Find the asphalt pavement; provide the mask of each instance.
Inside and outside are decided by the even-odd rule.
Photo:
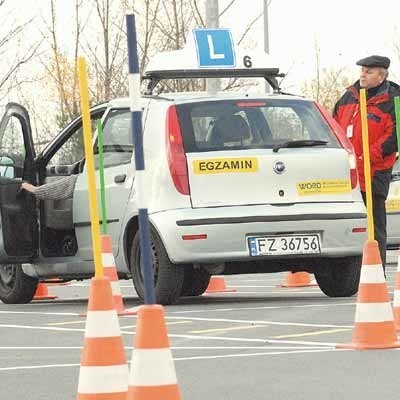
[[[400,354],[399,349],[358,351],[337,349],[335,345],[352,342],[356,298],[328,298],[317,287],[289,288],[278,287],[285,279],[285,273],[225,276],[226,285],[234,292],[208,294],[194,298],[182,298],[177,305],[164,307],[169,339],[182,398],[187,400],[300,399],[352,399],[375,400],[379,397],[388,400],[399,399],[398,376]],[[25,305],[8,305],[0,303],[0,365],[1,399],[14,400],[71,400],[76,398],[85,322],[85,317],[80,315],[86,311],[90,281],[74,282],[68,285],[48,286],[49,293],[59,296],[52,300],[35,301]],[[136,316],[119,317],[128,362],[131,358],[136,321]],[[120,281],[125,308],[137,307],[140,303],[129,281]],[[395,256],[387,269],[388,288],[392,299],[397,263]]]

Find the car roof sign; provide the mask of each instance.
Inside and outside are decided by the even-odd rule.
[[[276,63],[269,54],[259,49],[251,50],[235,47],[230,30],[221,28],[221,29],[193,29],[187,39],[184,49],[158,53],[150,59],[142,78],[150,81],[147,86],[146,94],[150,94],[159,81],[163,79],[175,79],[206,78],[261,77],[265,78],[273,88],[276,93],[280,91],[276,78],[285,76],[280,73]]]
[[[213,67],[211,68],[220,67],[235,67],[236,64],[234,46],[230,30],[228,29],[194,29],[192,32],[194,37],[196,52],[197,50],[198,67],[202,68]]]

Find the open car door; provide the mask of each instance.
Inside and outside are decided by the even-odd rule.
[[[35,155],[28,111],[22,106],[15,103],[9,103],[6,107],[5,113],[0,123],[0,263],[7,263],[12,264],[28,262],[36,256],[38,245],[38,230],[36,204],[35,197],[20,189],[21,182],[25,180],[36,183],[34,161]]]

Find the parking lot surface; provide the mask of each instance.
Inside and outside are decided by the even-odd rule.
[[[285,279],[284,273],[225,276],[226,285],[234,292],[207,294],[194,298],[182,298],[176,305],[164,307],[169,338],[182,399],[198,400],[206,398],[222,400],[263,399],[375,399],[379,396],[387,400],[398,399],[398,369],[400,353],[397,349],[387,350],[359,351],[336,349],[336,344],[351,343],[357,298],[328,298],[317,287],[287,288],[278,287]],[[26,399],[33,400],[71,400],[76,398],[78,378],[84,331],[88,292],[90,281],[73,282],[68,285],[48,286],[49,293],[59,296],[52,300],[35,301],[24,305],[12,305],[0,304],[0,363],[1,399],[16,400]],[[131,358],[136,321],[136,316],[119,317],[128,362]],[[120,281],[126,309],[140,304],[130,281]],[[397,264],[393,263],[388,266],[387,278],[389,291],[392,299]]]

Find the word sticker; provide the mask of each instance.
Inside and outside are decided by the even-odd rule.
[[[228,173],[241,173],[254,172],[258,171],[258,162],[257,158],[253,157],[249,158],[223,158],[215,159],[197,160],[193,161],[193,169],[195,174],[205,174]]]
[[[395,198],[391,199],[387,199],[385,203],[386,205],[386,209],[387,213],[392,213],[399,212],[400,210],[400,198]]]
[[[332,180],[318,180],[299,182],[297,184],[297,191],[300,196],[303,196],[319,194],[331,194],[346,193],[351,191],[350,180],[346,179],[334,179]]]

